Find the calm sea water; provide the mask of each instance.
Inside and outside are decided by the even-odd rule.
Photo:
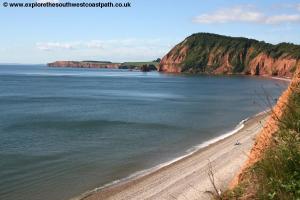
[[[277,98],[287,84],[281,81],[260,78],[237,76],[228,77],[224,76],[196,76],[160,74],[156,72],[146,73],[117,70],[83,69],[57,69],[40,66],[12,65],[8,66],[2,65],[0,69],[0,200],[61,200],[76,196],[86,191],[125,177],[135,172],[152,167],[158,164],[184,154],[188,149],[209,139],[225,133],[231,130],[242,120],[263,110],[268,107],[267,95],[271,100]]]

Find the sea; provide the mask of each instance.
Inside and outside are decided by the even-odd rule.
[[[169,163],[198,149],[213,141],[240,128],[242,120],[268,109],[275,103],[282,92],[287,87],[288,82],[268,78],[245,76],[218,76],[158,73],[111,69],[51,68],[44,65],[4,65],[0,66],[0,200],[67,200],[88,191],[106,186]]]

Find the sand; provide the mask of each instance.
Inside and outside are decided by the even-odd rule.
[[[233,135],[210,145],[184,158],[149,174],[116,184],[98,191],[85,194],[81,199],[88,200],[145,200],[167,200],[171,199],[182,200],[194,200],[209,199],[210,197],[206,191],[213,191],[213,187],[209,179],[208,173],[209,169],[208,165],[210,162],[214,173],[215,183],[220,190],[224,191],[230,182],[243,165],[254,143],[255,137],[261,129],[269,114],[265,113],[250,118],[245,124],[243,128]],[[237,140],[242,144],[235,145]]]

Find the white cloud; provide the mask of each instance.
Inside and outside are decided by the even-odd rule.
[[[56,55],[62,59],[73,57],[77,59],[96,59],[117,61],[140,60],[157,59],[155,58],[160,57],[167,53],[169,50],[176,42],[169,39],[158,39],[154,38],[146,39],[128,38],[130,39],[122,39],[100,40],[81,41],[59,42],[39,42],[35,45],[37,49],[41,52],[51,52],[51,55]]]
[[[57,3],[60,1],[58,0],[36,0],[37,3],[47,3],[48,2],[53,3]]]
[[[103,48],[103,42],[98,40],[91,40],[93,41],[86,42],[87,49],[88,48],[97,48],[95,49],[99,48]]]
[[[268,16],[265,20],[265,23],[270,24],[274,24],[291,23],[299,23],[300,21],[300,15],[298,14],[294,14],[286,15],[288,14],[285,14],[281,15],[276,15],[269,17]]]
[[[55,42],[50,42],[42,43],[38,42],[40,43],[36,43],[36,47],[41,50],[49,51],[57,49],[73,49],[78,45],[76,44],[65,43]]]
[[[224,23],[228,22],[241,21],[256,22],[262,20],[263,16],[260,12],[254,11],[249,11],[245,10],[246,7],[241,6],[237,6],[232,8],[221,9],[217,11],[210,14],[203,14],[194,18],[194,22],[199,23],[208,23],[206,24],[213,23]]]
[[[209,14],[203,14],[194,18],[193,21],[196,23],[208,24],[217,23],[240,22],[249,22],[253,23],[270,24],[294,23],[300,23],[300,14],[288,14],[274,15],[270,15],[268,16],[259,11],[257,11],[254,7],[248,6],[234,6],[236,7],[221,9],[216,11]]]
[[[121,40],[116,39],[114,40],[95,40],[80,42],[40,42],[36,43],[36,47],[41,50],[45,50],[48,51],[61,49],[59,50],[66,49],[66,50],[73,49],[79,49],[77,48],[86,49],[100,49],[121,48],[139,48],[144,47],[148,48],[161,46],[165,46],[164,42],[159,39],[119,39]]]

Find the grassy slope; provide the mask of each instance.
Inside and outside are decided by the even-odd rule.
[[[261,160],[256,163],[242,174],[243,177],[241,182],[235,188],[224,193],[221,199],[274,199],[287,200],[300,199],[300,87],[298,86],[295,90],[293,95],[290,97],[286,112],[284,114],[279,123],[279,129],[274,138],[270,147],[265,152]]]

